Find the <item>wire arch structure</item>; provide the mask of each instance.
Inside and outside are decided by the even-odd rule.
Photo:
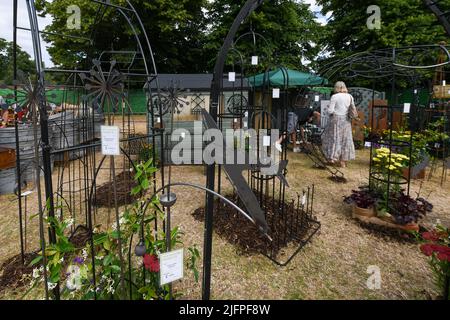
[[[384,140],[371,141],[370,150],[370,163],[369,184],[370,188],[373,183],[379,182],[387,184],[387,194],[396,185],[403,186],[409,196],[412,176],[411,172],[427,166],[430,159],[425,158],[422,163],[413,168],[410,160],[407,170],[408,174],[398,180],[389,173],[387,177],[381,177],[381,173],[376,167],[373,161],[373,157],[375,150],[374,144],[381,144],[389,149],[389,162],[392,154],[397,150],[404,148],[409,150],[409,160],[411,158],[413,146],[413,135],[421,129],[421,120],[424,116],[424,112],[436,112],[432,106],[433,94],[433,85],[444,85],[439,82],[432,83],[430,79],[438,73],[445,75],[450,65],[450,48],[444,43],[440,43],[380,49],[356,53],[342,59],[335,59],[322,65],[318,72],[329,79],[338,80],[364,80],[370,84],[373,92],[371,102],[372,110],[370,110],[371,119],[369,121],[373,130],[380,115],[387,121],[388,133]],[[401,141],[393,138],[394,113],[399,114],[406,118],[406,126],[411,132],[409,141]],[[381,104],[375,100],[375,89],[381,80],[388,84],[385,89],[391,92],[388,104]],[[401,81],[412,95],[409,111],[404,111],[404,105],[399,103],[400,95],[398,91]],[[427,105],[420,104],[419,91],[425,91],[428,97]],[[443,177],[446,171],[444,158],[443,171]],[[444,108],[443,115],[447,118],[447,114]]]
[[[143,23],[136,9],[130,1],[91,1],[98,6],[95,19],[91,26],[89,37],[81,37],[68,34],[50,34],[39,29],[35,0],[25,0],[30,24],[29,29],[17,25],[17,0],[14,3],[14,43],[17,42],[17,30],[24,30],[31,33],[35,63],[36,79],[33,96],[36,102],[32,111],[34,115],[35,149],[34,155],[36,161],[41,161],[44,175],[44,190],[40,188],[40,168],[36,169],[35,182],[39,206],[40,247],[44,254],[47,245],[56,243],[55,227],[50,224],[48,242],[45,235],[43,218],[45,214],[54,218],[71,217],[80,225],[89,230],[89,240],[92,250],[93,280],[95,286],[95,259],[93,237],[93,229],[97,215],[108,214],[112,213],[120,232],[118,195],[129,193],[129,189],[121,192],[118,188],[123,184],[133,183],[133,179],[128,174],[138,160],[139,155],[133,153],[132,144],[150,144],[154,146],[158,139],[163,148],[162,132],[155,125],[154,112],[149,112],[145,133],[137,132],[135,124],[132,118],[133,112],[128,90],[140,83],[146,94],[146,110],[153,110],[154,96],[159,97],[158,75],[152,48]],[[89,43],[88,50],[81,57],[78,69],[70,69],[46,68],[43,63],[41,39],[44,35],[55,38],[74,38]],[[132,32],[132,39],[135,43],[136,50],[114,50],[98,47],[96,41],[97,26],[103,22],[108,12],[122,19]],[[120,126],[122,157],[97,157],[100,146],[100,127],[103,124]],[[64,84],[58,86],[61,94],[56,112],[49,112],[50,99],[48,92],[50,86],[46,80],[48,74],[56,74],[60,78],[65,78]],[[102,194],[97,192],[105,185],[111,206],[105,210],[95,204]],[[119,254],[121,262],[120,284],[125,295],[125,275],[120,236],[119,238]],[[160,177],[153,173],[154,191],[157,187],[156,180],[164,184],[164,160],[161,152]],[[18,190],[20,221],[22,221],[21,188],[19,183]],[[57,178],[52,178],[54,160],[59,162]],[[44,271],[46,299],[50,296],[47,280],[48,272]],[[52,297],[60,299],[59,283],[52,291]],[[150,157],[156,162],[156,151],[154,147]],[[79,228],[72,227],[72,237]],[[155,220],[155,228],[163,222]],[[15,63],[14,68],[16,78],[18,71]],[[36,140],[38,130],[41,136]],[[121,174],[126,178],[120,180]],[[23,242],[21,225],[21,242]]]

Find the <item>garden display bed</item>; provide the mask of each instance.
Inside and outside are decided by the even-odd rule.
[[[29,266],[30,262],[37,257],[37,253],[34,252],[30,253],[25,253],[24,258],[24,264],[22,265],[21,257],[20,253],[8,259],[0,266],[0,270],[2,273],[0,277],[0,291],[1,291],[7,288],[17,288],[21,287],[26,284],[25,276],[30,274],[33,272],[34,266]]]
[[[131,172],[127,171],[124,171],[116,176],[116,195],[117,205],[120,206],[133,203],[133,202],[140,197],[137,195],[133,196],[130,194],[130,190],[137,185]],[[114,195],[113,182],[112,178],[111,181],[104,184],[97,188],[96,195],[93,202],[95,206],[102,207],[114,207],[115,203]]]
[[[267,195],[261,202],[265,204],[266,218],[269,228],[269,234],[273,241],[270,241],[262,232],[258,230],[258,227],[233,208],[222,203],[218,199],[215,201],[214,216],[214,231],[229,242],[237,246],[241,254],[247,255],[260,254],[275,258],[279,255],[283,256],[288,254],[287,249],[292,244],[302,245],[307,242],[318,229],[321,225],[316,221],[311,219],[306,212],[297,208],[293,202],[285,204],[284,214],[282,214],[280,208],[280,203]],[[204,221],[205,212],[205,208],[202,207],[195,210],[192,215],[197,220]],[[226,197],[236,203],[238,201],[237,196],[229,196]]]
[[[7,288],[19,288],[27,284],[30,279],[29,275],[33,274],[33,269],[40,266],[41,264],[33,266],[29,265],[38,255],[38,249],[33,252],[25,253],[24,256],[24,264],[22,264],[21,254],[20,253],[6,260],[0,267],[0,291]],[[90,238],[90,233],[88,228],[82,225],[78,225],[69,238],[69,240],[74,246],[79,248],[84,246]]]

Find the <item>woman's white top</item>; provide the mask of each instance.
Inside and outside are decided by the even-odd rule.
[[[353,96],[347,93],[335,93],[331,98],[330,105],[328,111],[329,114],[343,115],[347,115],[348,114],[348,110],[350,106],[353,102]]]

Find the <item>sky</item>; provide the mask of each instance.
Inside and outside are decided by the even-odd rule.
[[[0,38],[3,38],[9,41],[12,41],[13,35],[13,0],[0,0]],[[30,31],[18,30],[17,37],[19,46],[33,58],[33,50]],[[18,0],[18,26],[21,27],[29,28],[28,14],[25,0]],[[317,21],[322,24],[326,24],[326,20],[329,16],[326,17],[320,14],[321,7],[317,5],[315,0],[304,0],[302,1],[311,5],[310,9],[317,14]],[[41,39],[42,54],[45,66],[50,67],[54,66],[46,49],[47,44]],[[43,18],[38,16],[39,29],[43,30],[47,25],[51,23],[52,19],[50,16]]]
[[[3,38],[9,41],[13,41],[13,0],[0,0],[0,38]],[[18,30],[17,35],[17,39],[18,45],[32,57],[34,57],[30,31]],[[18,26],[26,28],[30,27],[26,4],[26,0],[18,0]],[[44,62],[47,67],[54,66],[51,62],[50,57],[46,49],[46,43],[41,40],[42,53]],[[42,18],[38,17],[39,30],[43,30],[52,21],[51,17]]]

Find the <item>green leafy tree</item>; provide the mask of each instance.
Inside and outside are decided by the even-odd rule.
[[[326,45],[332,56],[343,57],[356,52],[381,48],[428,44],[437,44],[442,41],[448,40],[442,26],[430,10],[424,5],[422,0],[354,0],[350,1],[344,0],[317,0],[318,4],[323,5],[322,14],[332,13],[327,25],[328,36],[323,44]],[[366,22],[371,15],[367,13],[367,8],[372,5],[379,5],[381,16],[381,29],[369,29]],[[450,2],[447,5],[450,10]]]
[[[242,37],[237,43],[237,48],[244,58],[245,62],[249,63],[251,55],[257,55],[261,57],[260,71],[270,66],[278,64],[289,68],[302,69],[308,69],[302,65],[302,61],[307,60],[314,62],[316,57],[321,52],[320,40],[324,35],[323,28],[315,19],[315,15],[309,9],[309,5],[302,2],[289,0],[278,0],[274,1],[266,1],[254,12],[249,16],[240,28],[237,37],[251,30],[263,36],[263,38],[256,36],[254,43],[252,35]],[[205,47],[210,69],[214,64],[217,53],[234,20],[242,6],[243,1],[235,0],[216,0],[209,3],[207,8],[210,30]]]
[[[4,39],[0,38],[0,81],[6,84],[11,84],[14,77],[14,69],[13,58],[14,60],[13,42],[9,42]],[[17,46],[17,69],[22,71],[26,73],[34,73],[35,67],[34,62],[28,53],[22,50],[20,46]]]
[[[59,35],[46,35],[45,39],[50,43],[49,52],[55,65],[61,67],[67,68],[84,67],[90,67],[90,59],[98,57],[104,50],[138,50],[137,43],[132,29],[120,13],[116,10],[99,4],[89,0],[63,0],[55,1],[37,0],[36,5],[41,15],[50,14],[53,18],[52,23],[45,30]],[[205,27],[202,9],[206,0],[156,0],[152,1],[136,0],[131,2],[139,14],[150,40],[159,72],[194,72],[202,63],[201,53],[203,31]],[[81,10],[81,26],[80,30],[67,28],[67,20],[71,14],[66,12],[69,5],[77,5]],[[91,41],[80,39],[61,36],[66,35],[89,38]],[[114,4],[126,6],[126,0],[116,0]],[[133,18],[134,27],[138,25],[137,20]]]

